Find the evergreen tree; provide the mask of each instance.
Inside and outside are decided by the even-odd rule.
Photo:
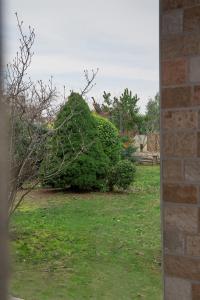
[[[130,90],[127,87],[119,98],[117,97],[112,98],[110,93],[106,93],[105,90],[103,96],[104,101],[102,105],[101,106],[99,105],[97,110],[97,104],[94,100],[94,107],[97,113],[106,113],[108,116],[110,120],[119,130],[122,134],[128,131],[133,131],[137,130],[137,125],[139,109],[138,104],[139,99],[136,93],[134,96]]]
[[[148,131],[153,133],[154,132],[159,132],[160,128],[160,98],[158,92],[154,98],[155,99],[149,99],[149,100],[146,107],[146,119]]]
[[[108,171],[109,160],[103,150],[97,131],[97,125],[95,120],[82,96],[76,93],[72,93],[69,97],[67,103],[61,108],[54,125],[57,130],[57,135],[50,140],[48,145],[51,149],[51,158],[43,161],[41,173],[55,173],[55,176],[51,176],[49,180],[46,180],[45,184],[55,187],[65,188],[70,187],[77,190],[83,190],[104,189],[106,185],[106,175]]]
[[[137,94],[133,95],[131,91],[130,91],[126,88],[122,94],[119,99],[115,97],[114,99],[114,103],[113,103],[115,119],[119,120],[118,121],[118,126],[117,126],[120,130],[121,133],[134,130],[137,128],[137,118],[139,110],[138,103],[139,99],[137,96]]]

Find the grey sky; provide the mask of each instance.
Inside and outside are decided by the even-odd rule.
[[[6,7],[7,23],[6,31],[7,48],[7,52],[10,58],[16,52],[17,46],[17,39],[16,20],[13,12],[17,11],[20,18],[24,20],[26,26],[30,25],[34,27],[36,31],[36,39],[34,47],[35,54],[31,69],[31,76],[36,79],[47,79],[53,74],[55,84],[61,89],[64,83],[68,89],[78,90],[84,85],[83,76],[83,69],[99,69],[99,73],[96,81],[96,85],[88,96],[94,96],[100,101],[104,90],[109,91],[114,95],[118,95],[127,87],[129,88],[141,98],[140,102],[141,110],[144,111],[146,103],[149,97],[153,97],[158,90],[158,5],[159,0],[75,0],[71,1],[67,0],[36,0],[32,1],[24,0],[9,0]]]

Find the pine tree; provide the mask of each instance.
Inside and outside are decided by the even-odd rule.
[[[76,190],[96,190],[104,189],[106,185],[106,175],[108,171],[108,159],[103,149],[97,133],[97,124],[94,117],[91,113],[87,104],[84,100],[81,95],[73,92],[69,97],[67,102],[61,109],[57,116],[55,123],[55,128],[59,128],[55,137],[50,140],[48,145],[51,149],[51,158],[42,163],[42,174],[47,173],[51,174],[55,173],[55,176],[49,176],[49,180],[46,180],[45,183],[53,187],[65,188],[69,187]]]

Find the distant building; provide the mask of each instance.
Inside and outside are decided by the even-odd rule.
[[[134,144],[137,149],[137,152],[148,152],[155,153],[160,152],[160,137],[158,133],[151,133],[153,134],[143,135],[135,135],[134,140]]]
[[[147,136],[145,135],[135,135],[134,140],[134,146],[138,149],[135,151],[140,152],[146,152],[147,150]]]

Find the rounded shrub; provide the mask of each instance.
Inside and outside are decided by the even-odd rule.
[[[101,142],[103,149],[104,153],[106,154],[110,161],[110,165],[113,165],[117,163],[120,159],[121,152],[122,146],[118,130],[109,120],[103,117],[96,114],[94,114],[94,117],[96,121],[97,125],[98,132],[98,136]]]
[[[98,133],[97,124],[94,117],[91,113],[87,104],[80,94],[72,92],[67,102],[60,110],[55,121],[54,126],[56,133],[49,141],[47,147],[51,154],[43,162],[41,172],[44,184],[54,187],[65,188],[69,187],[75,190],[84,190],[86,191],[95,189],[100,190],[105,189],[108,170],[109,161],[103,149]]]
[[[113,189],[114,186],[126,190],[134,180],[136,169],[135,165],[128,160],[120,160],[112,170],[110,174],[110,181],[109,186],[110,184],[110,189]]]

